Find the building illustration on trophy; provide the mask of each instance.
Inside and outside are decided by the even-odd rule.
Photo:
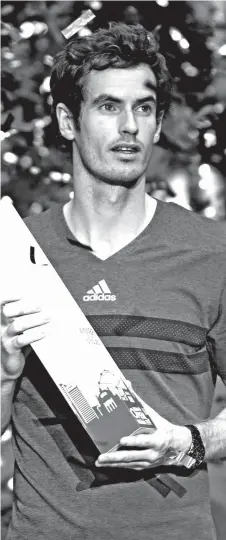
[[[59,384],[62,392],[73,409],[84,427],[88,432],[99,449],[106,451],[106,446],[112,449],[112,443],[114,447],[116,442],[125,434],[125,428],[131,421],[131,427],[135,419],[134,432],[138,426],[142,427],[155,428],[153,423],[135,394],[129,384],[115,373],[111,372],[107,370],[103,370],[100,375],[94,402],[91,396],[87,399],[79,387],[67,384]]]

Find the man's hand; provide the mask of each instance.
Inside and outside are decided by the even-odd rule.
[[[22,348],[32,343],[41,339],[45,336],[45,326],[48,322],[48,318],[44,316],[39,307],[33,305],[23,298],[14,297],[5,299],[2,304],[1,341],[1,360],[2,380],[3,384],[5,380],[15,380],[21,375],[25,361],[23,353],[21,351]]]
[[[177,426],[169,422],[162,417],[142,400],[139,398],[148,413],[156,426],[156,430],[150,434],[149,429],[144,429],[142,433],[135,435],[124,437],[120,440],[120,445],[124,449],[113,452],[100,455],[96,462],[96,467],[122,467],[140,471],[153,467],[164,465],[173,465],[177,464],[175,458],[181,451],[186,452],[189,448],[191,444],[191,434],[189,429],[183,426]]]

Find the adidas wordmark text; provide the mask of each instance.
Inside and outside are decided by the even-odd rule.
[[[83,296],[83,300],[87,302],[88,301],[115,301],[116,299],[116,295],[111,294],[111,291],[108,286],[105,280],[101,280],[100,282],[91,289],[87,291],[87,294]]]

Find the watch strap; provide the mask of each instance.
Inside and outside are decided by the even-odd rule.
[[[186,453],[186,455],[191,457],[196,462],[193,464],[193,468],[198,466],[203,462],[205,455],[205,449],[201,436],[199,429],[195,426],[190,424],[185,426],[186,427],[191,431],[192,438],[192,442],[191,445],[189,449]]]

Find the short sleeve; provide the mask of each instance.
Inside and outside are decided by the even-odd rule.
[[[208,349],[210,354],[214,369],[226,385],[226,283],[225,283],[222,291],[219,308],[219,312],[218,317],[211,329],[208,333],[207,338]]]

